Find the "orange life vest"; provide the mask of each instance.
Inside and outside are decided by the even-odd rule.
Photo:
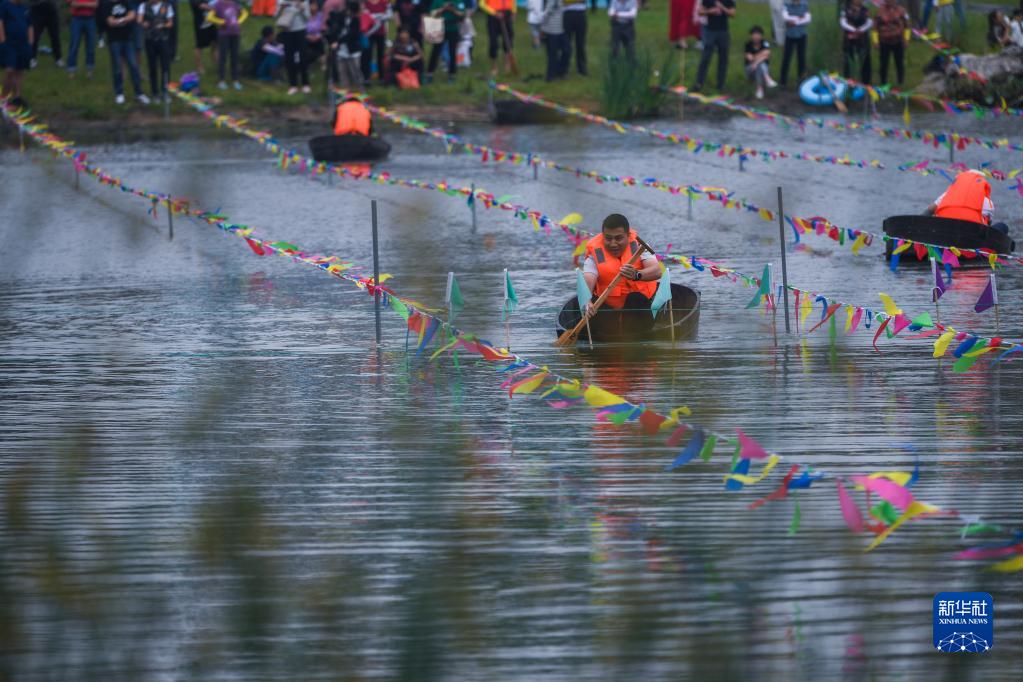
[[[628,263],[632,257],[640,248],[635,231],[630,229],[628,248],[623,251],[620,258],[610,254],[604,244],[603,234],[596,235],[587,243],[586,252],[587,257],[593,258],[598,270],[598,279],[593,292],[598,295],[602,294],[619,272],[622,266]],[[604,303],[614,308],[623,308],[628,294],[636,291],[651,299],[656,292],[657,280],[630,280],[624,278],[619,281]],[[642,269],[641,260],[635,267]]]
[[[337,106],[334,130],[334,135],[356,134],[366,136],[370,135],[371,119],[370,111],[360,102],[356,101],[346,101]]]
[[[516,9],[516,4],[514,0],[483,0],[480,4],[481,9],[487,14],[494,15],[499,12],[510,12],[515,13]]]
[[[934,216],[955,219],[984,224],[988,224],[989,220],[983,214],[984,200],[990,197],[990,186],[987,180],[979,174],[971,172],[964,172],[959,174],[946,192],[937,206]]]

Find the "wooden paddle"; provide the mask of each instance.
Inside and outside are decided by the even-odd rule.
[[[500,23],[505,43],[506,53],[512,74],[517,77],[521,74],[513,50],[509,32],[506,23],[507,15],[502,12],[500,15]]]
[[[833,98],[833,105],[842,113],[847,113],[847,108],[846,106],[837,95],[830,82],[830,80],[824,72],[820,72],[819,77]]]
[[[581,314],[583,318],[573,329],[568,330],[561,334],[554,345],[561,347],[575,342],[576,338],[583,327],[587,325],[588,319],[584,309]],[[609,294],[616,286],[622,277],[621,270],[619,272],[593,305],[594,313],[602,306]],[[654,253],[653,249],[637,236],[637,240],[640,245],[640,247],[627,264],[630,266],[635,266],[636,262],[640,259],[644,251],[648,251],[652,254]]]

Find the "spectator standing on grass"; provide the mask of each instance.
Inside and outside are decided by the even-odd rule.
[[[764,99],[764,87],[773,87],[777,84],[771,79],[769,69],[769,61],[771,53],[771,44],[765,40],[763,28],[755,24],[750,31],[750,39],[744,46],[744,62],[747,78],[756,84],[756,90],[755,95],[757,99]]]
[[[376,59],[376,67],[375,72],[379,81],[383,84],[385,75],[384,58],[387,45],[388,27],[392,14],[389,0],[363,0],[363,32],[369,44],[363,48],[361,59],[361,66],[365,83],[369,85],[374,69],[374,55]]]
[[[933,5],[935,12],[935,31],[946,38],[950,38],[952,34],[953,21],[954,0],[933,0]]]
[[[843,33],[843,77],[848,78],[852,77],[854,63],[859,64],[860,68],[860,81],[865,84],[871,84],[871,58],[869,32],[873,25],[869,11],[864,5],[862,0],[848,0],[840,18],[839,23]]]
[[[964,0],[950,0],[940,3],[935,0],[923,0],[924,7],[923,11],[923,15],[920,21],[919,28],[925,30],[927,29],[931,12],[938,9],[943,6],[950,5],[959,20],[961,29],[965,30],[967,25],[964,7]],[[941,32],[938,28],[939,20],[936,20],[936,24],[935,31]],[[948,15],[949,29],[951,26],[951,14]]]
[[[457,52],[460,35],[461,24],[466,14],[465,3],[461,0],[432,0],[429,13],[433,17],[442,19],[444,27],[444,37],[441,43],[433,45],[430,55],[428,67],[427,81],[430,82],[438,64],[442,49],[447,49],[448,69],[448,83],[453,82],[457,72]]]
[[[195,51],[196,69],[199,74],[203,74],[205,70],[202,63],[202,49],[210,48],[215,64],[217,61],[216,51],[217,45],[217,28],[213,23],[207,20],[207,15],[211,9],[206,0],[189,0],[192,11],[193,20]]]
[[[361,28],[361,9],[359,0],[348,0],[343,10],[332,12],[328,15],[327,38],[331,48],[331,53],[335,56],[333,65],[328,65],[332,73],[336,71],[336,80],[340,88],[351,89],[362,89],[361,52],[362,37]]]
[[[110,55],[115,101],[119,105],[125,103],[122,62],[127,65],[129,75],[138,101],[143,104],[148,104],[149,100],[142,90],[140,72],[133,43],[134,27],[137,21],[137,14],[134,3],[129,0],[110,0],[102,7],[102,18],[106,27],[107,43]]]
[[[587,56],[587,45],[586,45],[588,25],[585,0],[564,0],[564,8],[563,23],[566,39],[566,48],[569,61],[566,65],[566,71],[574,49],[577,73],[582,76],[588,75]]]
[[[491,68],[490,75],[495,78],[500,71],[498,58],[499,52],[503,51],[506,71],[511,72],[511,60],[510,53],[513,49],[514,43],[514,18],[516,11],[515,0],[480,0],[479,8],[486,14],[486,23],[488,39],[488,52]]]
[[[635,61],[635,20],[638,13],[638,0],[608,0],[608,12],[611,24],[611,57],[616,60],[619,55],[619,47],[624,48],[626,57],[630,63]]]
[[[166,87],[170,78],[170,29],[175,20],[174,10],[166,0],[146,0],[137,10],[138,20],[144,30],[145,52],[149,69],[149,80],[153,98],[168,97]]]
[[[531,31],[532,45],[534,49],[538,49],[541,45],[541,24],[543,13],[544,0],[527,0],[527,22]]]
[[[910,21],[908,13],[904,7],[899,4],[897,0],[883,0],[883,4],[878,9],[875,16],[875,24],[877,41],[880,53],[880,80],[882,84],[889,83],[888,76],[889,62],[894,59],[897,80],[897,84],[901,86],[904,82],[905,70],[905,50]]]
[[[300,84],[303,93],[310,93],[306,52],[306,26],[311,15],[310,11],[309,0],[279,0],[275,21],[278,37],[285,49],[285,63],[289,84],[288,95],[296,95]]]
[[[564,33],[563,21],[564,11],[563,0],[544,0],[544,12],[541,19],[541,32],[546,45],[547,66],[546,75],[546,81],[550,82],[564,77],[567,71],[568,58],[567,39]]]
[[[64,67],[60,30],[61,23],[58,9],[55,0],[33,0],[30,6],[33,28],[32,59],[32,66],[35,67],[38,53],[38,46],[44,31],[48,33],[52,53],[58,68]]]
[[[671,0],[669,15],[669,40],[677,49],[687,49],[689,38],[694,38],[698,41],[701,35],[700,25],[696,20],[696,0]]]
[[[91,79],[95,64],[95,52],[98,32],[96,21],[98,5],[98,0],[69,0],[71,20],[71,34],[67,66],[69,77],[74,77],[76,72],[78,60],[78,50],[84,35],[85,41],[85,56],[87,77]]]
[[[29,69],[32,56],[32,44],[34,40],[34,33],[30,9],[25,0],[0,0],[0,65],[6,68],[3,87],[0,91],[0,96],[8,97],[13,105],[27,106],[22,97],[22,85],[24,72]]]
[[[242,85],[238,79],[238,62],[240,46],[241,23],[249,17],[246,11],[236,0],[216,0],[208,17],[217,26],[218,44],[218,71],[219,79],[218,88],[225,91],[228,87],[226,79],[226,68],[230,60],[230,72],[235,90],[242,90]]]
[[[423,5],[426,0],[395,0],[393,6],[394,13],[397,18],[399,31],[401,28],[407,29],[411,37],[422,49],[423,45],[423,39],[421,29],[422,17],[424,9]]]
[[[697,74],[695,89],[698,91],[703,88],[712,57],[716,51],[718,60],[717,69],[717,87],[719,91],[723,89],[727,75],[729,46],[730,46],[729,19],[735,17],[735,5],[734,0],[700,0],[698,14],[706,18],[707,23],[703,31],[703,48]]]
[[[324,30],[325,32],[326,14],[322,7],[322,0],[310,0],[310,17],[307,22],[306,29],[306,58],[307,68],[317,66],[325,53]]]
[[[807,28],[811,22],[812,18],[807,0],[790,0],[784,4],[783,13],[783,18],[785,25],[783,57],[779,82],[783,86],[787,85],[789,69],[792,57],[795,52],[797,59],[796,81],[800,81],[806,73]]]

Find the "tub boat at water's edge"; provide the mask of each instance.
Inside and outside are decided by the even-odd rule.
[[[1005,254],[1015,252],[1015,242],[1009,235],[983,224],[967,221],[923,215],[901,215],[888,217],[883,224],[883,232],[894,239],[886,240],[885,258],[890,258],[896,244],[895,239],[905,239],[944,247],[953,246],[962,249],[988,249],[996,253]],[[913,248],[900,253],[901,262],[927,262],[927,255],[921,261]],[[960,260],[962,266],[988,266],[987,261],[980,258]]]
[[[606,312],[604,307],[590,322],[590,329],[594,343],[639,342],[650,340],[672,340],[671,316],[674,318],[674,340],[693,339],[698,331],[701,297],[699,290],[672,282],[672,312],[665,306],[658,314],[651,329],[638,330],[628,323],[634,314],[650,315],[649,311]],[[575,326],[582,319],[577,300],[573,295],[564,305],[557,318],[556,331],[558,336]],[[588,344],[587,334],[584,327],[578,336],[578,344]]]
[[[391,145],[380,137],[350,134],[346,135],[335,135],[331,134],[315,137],[309,140],[309,148],[314,159],[318,162],[327,162],[370,161],[383,159],[387,157],[391,149]]]

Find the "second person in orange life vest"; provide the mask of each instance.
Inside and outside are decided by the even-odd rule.
[[[368,110],[357,98],[349,97],[337,106],[334,114],[333,131],[335,135],[358,135],[369,136],[372,132],[371,114]]]
[[[941,195],[924,211],[924,215],[960,220],[988,225],[1001,232],[1008,234],[1008,226],[1003,222],[992,224],[994,206],[990,198],[990,185],[983,173],[972,169],[959,174],[948,189]]]
[[[661,267],[655,255],[645,251],[636,267],[627,264],[640,248],[636,232],[632,230],[626,217],[620,214],[611,214],[604,219],[600,234],[590,239],[586,248],[586,257],[583,268],[583,277],[593,296],[584,313],[588,318],[594,315],[592,300],[596,300],[608,287],[613,279],[621,272],[622,278],[611,292],[597,315],[606,309],[635,311],[634,321],[637,326],[652,326],[653,318],[649,311],[661,272]]]

